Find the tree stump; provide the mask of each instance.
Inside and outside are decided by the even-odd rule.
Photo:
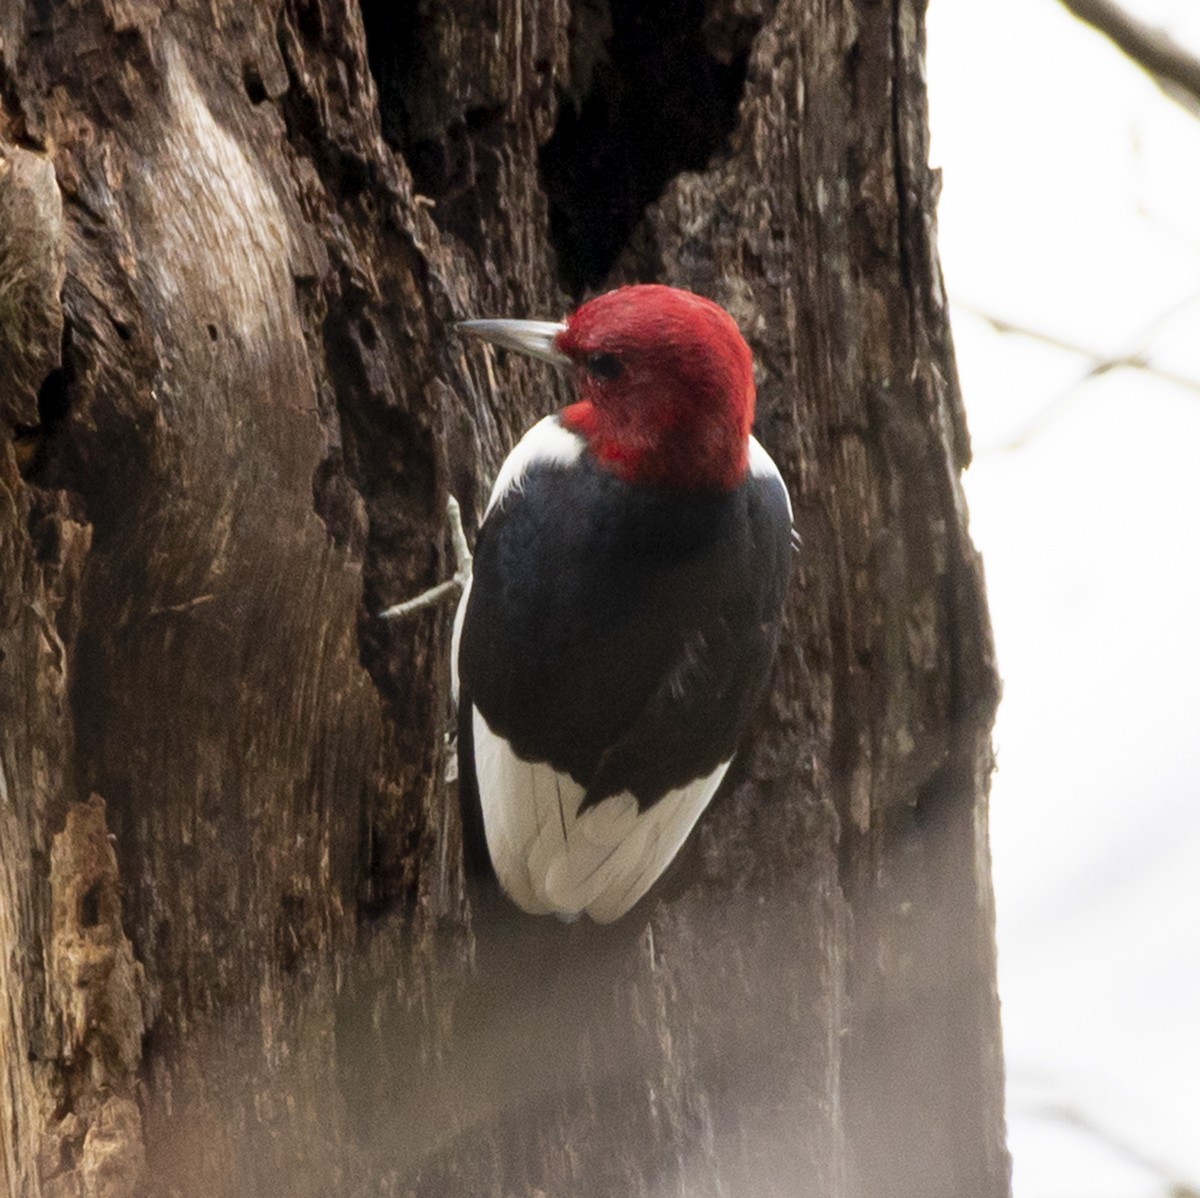
[[[986,822],[991,723],[998,691],[980,569],[958,480],[970,453],[934,242],[935,175],[927,166],[922,4],[914,0],[578,0],[161,4],[160,0],[4,1],[0,19],[0,993],[0,1191],[23,1197],[394,1195],[995,1198],[1008,1194]],[[446,494],[476,523],[498,464],[526,426],[567,399],[565,384],[534,364],[459,343],[452,321],[471,316],[559,317],[586,294],[634,279],[692,287],[729,308],[756,353],[760,435],[788,479],[801,546],[770,702],[670,880],[613,929],[539,921],[465,885],[451,767],[447,607],[386,624],[375,613],[449,573]]]

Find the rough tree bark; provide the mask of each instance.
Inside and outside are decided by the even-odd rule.
[[[73,1195],[818,1195],[822,1198],[986,1198],[1007,1193],[986,826],[989,732],[997,690],[979,568],[957,479],[969,453],[934,243],[935,179],[927,165],[921,0],[414,0],[0,1],[0,1191],[27,1198]],[[772,698],[754,738],[671,883],[615,929],[547,926],[464,888],[447,737],[448,608],[389,626],[372,615],[447,573],[446,492],[476,515],[499,460],[525,426],[565,397],[543,368],[459,344],[451,321],[469,315],[557,316],[584,294],[632,278],[669,281],[709,294],[733,311],[757,354],[761,437],[786,471],[803,543]]]

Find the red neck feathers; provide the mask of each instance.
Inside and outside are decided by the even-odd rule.
[[[567,321],[567,329],[556,338],[556,346],[578,366],[581,400],[563,411],[562,422],[585,438],[599,463],[626,481],[689,490],[729,490],[739,485],[746,475],[755,393],[750,351],[731,317],[715,303],[689,292],[660,285],[634,285],[610,292],[584,304]]]

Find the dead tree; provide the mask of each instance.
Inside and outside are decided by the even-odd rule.
[[[921,0],[577,0],[268,1],[0,0],[0,1080],[0,1191],[27,1198],[75,1195],[660,1195],[987,1198],[1007,1193],[986,827],[989,733],[997,693],[986,607],[958,479],[969,452],[934,241],[935,175],[928,169]],[[448,608],[385,625],[374,614],[447,574],[446,494],[474,520],[501,457],[532,419],[566,400],[563,384],[532,364],[464,349],[451,330],[460,316],[559,316],[583,295],[635,278],[686,285],[728,306],[756,351],[760,436],[787,474],[802,543],[770,705],[675,874],[641,910],[609,931],[524,918],[463,885],[449,743]]]

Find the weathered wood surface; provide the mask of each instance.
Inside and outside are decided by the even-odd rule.
[[[922,71],[923,10],[914,0],[689,0],[655,6],[607,0],[499,0],[162,4],[157,0],[0,1],[0,994],[0,1190],[17,1195],[660,1195],[982,1198],[1007,1194],[986,833],[989,730],[997,692],[982,585],[957,481],[969,452],[935,252]],[[803,544],[776,684],[759,732],[661,897],[611,931],[530,921],[463,889],[446,747],[448,610],[385,626],[371,616],[447,571],[446,491],[477,515],[495,468],[522,428],[565,397],[543,368],[458,344],[450,322],[467,315],[558,316],[586,291],[640,277],[694,287],[730,307],[756,350],[761,435],[788,475]]]

